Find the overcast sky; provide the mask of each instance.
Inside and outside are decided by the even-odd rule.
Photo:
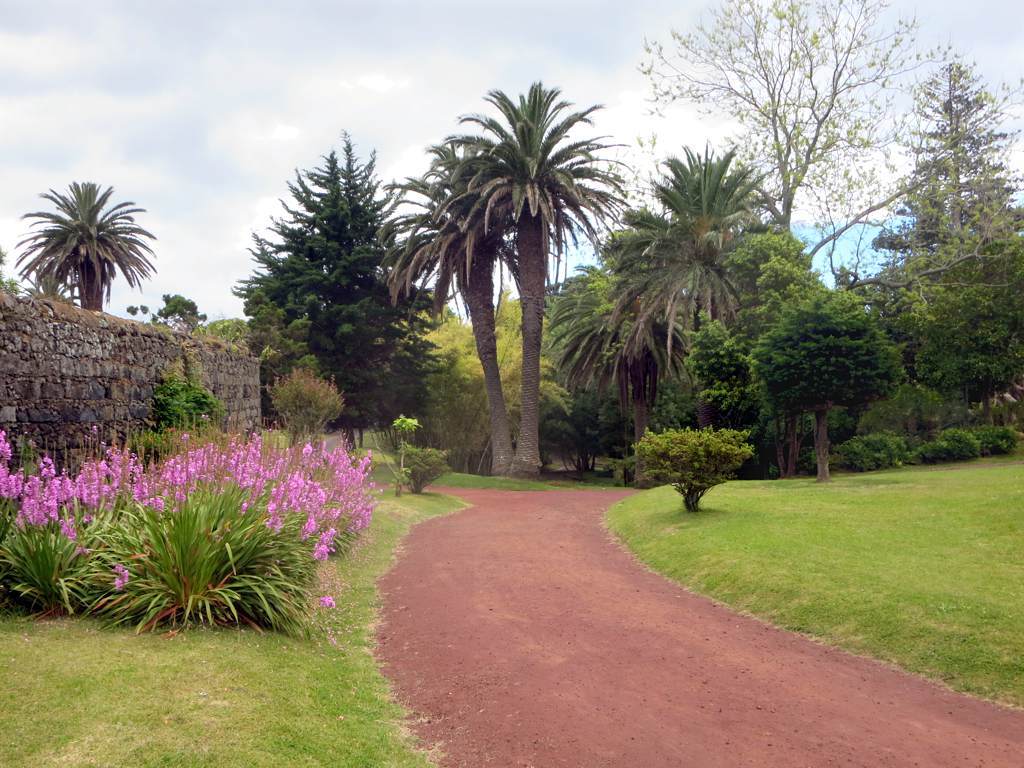
[[[155,234],[157,276],[139,294],[116,282],[109,311],[122,315],[127,304],[159,306],[163,292],[191,296],[212,319],[239,315],[242,308],[229,289],[251,270],[247,248],[252,230],[265,227],[294,169],[312,166],[348,129],[362,153],[375,148],[383,180],[418,173],[425,167],[423,148],[454,130],[457,115],[482,109],[481,95],[493,87],[516,93],[537,79],[558,86],[577,104],[603,103],[608,108],[597,117],[597,130],[627,144],[654,133],[663,152],[722,138],[727,128],[680,106],[657,118],[648,113],[646,79],[638,72],[644,36],[666,40],[670,28],[687,31],[709,4],[700,1],[534,2],[305,2],[58,2],[0,0],[0,246],[11,253],[26,230],[21,214],[41,207],[38,193],[80,179],[114,186],[119,200],[132,200],[149,210],[139,221]],[[923,44],[952,44],[976,60],[989,80],[1019,79],[1024,72],[1024,34],[1019,3],[1008,0],[935,1],[928,3],[895,2],[895,11],[919,16]]]

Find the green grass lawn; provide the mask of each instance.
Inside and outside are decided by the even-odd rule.
[[[337,609],[319,612],[313,636],[307,640],[245,630],[192,630],[173,637],[103,629],[93,621],[73,619],[37,621],[20,617],[0,617],[0,766],[24,766],[358,766],[421,767],[430,765],[401,730],[401,710],[389,700],[387,686],[371,655],[377,603],[376,580],[390,565],[396,543],[415,521],[459,507],[454,499],[432,494],[385,502],[378,510],[369,533],[351,556],[330,560],[324,570],[324,592],[336,596]]]
[[[830,485],[819,485],[810,480],[729,483],[708,493],[699,514],[684,513],[680,496],[667,486],[638,494],[613,507],[608,516],[609,526],[646,564],[689,587],[786,628],[810,634],[856,652],[868,654],[943,681],[957,689],[1024,706],[1024,465],[984,461],[940,469],[918,468],[836,477]]]

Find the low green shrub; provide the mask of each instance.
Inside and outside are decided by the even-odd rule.
[[[201,384],[178,375],[172,375],[155,387],[153,397],[151,419],[154,429],[160,431],[171,428],[186,429],[208,422],[219,424],[224,415],[224,406],[212,393]]]
[[[971,429],[973,435],[979,440],[981,456],[1012,454],[1016,449],[1018,442],[1018,434],[1014,428],[1006,426],[984,426]]]
[[[692,512],[697,511],[702,497],[713,487],[735,477],[735,473],[744,462],[753,456],[753,448],[747,443],[749,432],[729,429],[704,429],[696,430],[687,428],[646,434],[636,446],[637,455],[648,477],[655,482],[669,483],[683,496],[685,508]]]
[[[885,432],[856,436],[838,446],[836,450],[842,467],[859,472],[871,471],[899,466],[909,459],[908,441],[897,435]]]
[[[295,633],[302,630],[317,564],[301,534],[302,519],[295,515],[283,517],[279,531],[269,525],[265,516],[245,512],[245,493],[240,489],[212,491],[200,489],[191,492],[171,514],[140,504],[127,508],[117,525],[106,527],[101,536],[103,544],[90,557],[91,581],[99,595],[91,607],[95,614],[113,624],[131,624],[141,631],[160,626],[178,627],[195,624],[247,624]]]
[[[918,460],[928,464],[972,459],[981,456],[981,442],[970,430],[959,428],[950,428],[942,431],[936,440],[922,444],[917,450],[915,455]]]
[[[412,446],[405,446],[405,470],[409,486],[412,493],[417,494],[422,493],[425,488],[449,470],[446,452],[433,448],[423,448]]]
[[[274,408],[280,417],[293,444],[315,439],[323,432],[328,422],[338,417],[344,408],[344,398],[333,382],[325,380],[307,368],[296,368],[289,374],[276,382],[270,390],[270,397]]]

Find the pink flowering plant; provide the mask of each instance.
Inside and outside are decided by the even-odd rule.
[[[53,612],[89,611],[116,624],[131,624],[140,629],[195,624],[243,624],[292,631],[302,628],[318,563],[346,546],[370,523],[374,504],[369,476],[371,457],[355,458],[342,446],[329,451],[324,445],[280,448],[265,444],[259,436],[193,444],[189,434],[182,434],[179,452],[159,463],[145,466],[134,453],[109,448],[73,476],[57,472],[46,458],[34,472],[10,470],[10,444],[0,431],[0,527],[1,580],[31,609]]]

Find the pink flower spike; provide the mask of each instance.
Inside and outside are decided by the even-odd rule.
[[[334,609],[336,606],[335,602],[332,596],[322,596],[319,600],[320,606],[324,608],[329,608]]]

